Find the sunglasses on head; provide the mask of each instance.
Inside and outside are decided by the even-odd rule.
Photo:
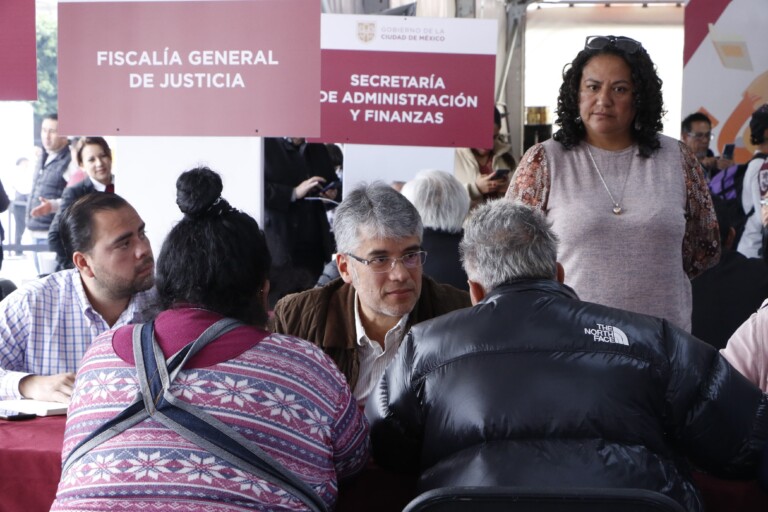
[[[594,50],[601,50],[609,46],[613,46],[615,48],[628,54],[632,54],[642,47],[641,43],[633,39],[622,36],[593,36],[595,35],[586,37],[585,49]]]

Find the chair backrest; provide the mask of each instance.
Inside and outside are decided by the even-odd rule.
[[[680,504],[663,494],[643,489],[609,488],[528,488],[506,487],[446,487],[428,491],[420,495],[408,504],[402,512],[556,512],[686,512]]]

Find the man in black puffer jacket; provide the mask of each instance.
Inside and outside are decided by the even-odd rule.
[[[388,468],[421,471],[420,491],[447,486],[495,486],[640,488],[660,492],[679,502],[688,511],[701,511],[704,507],[689,474],[688,460],[718,475],[755,478],[758,457],[768,435],[768,397],[741,376],[713,348],[664,320],[580,301],[573,290],[562,284],[562,267],[556,262],[557,240],[544,217],[526,206],[500,201],[480,206],[471,216],[460,248],[474,306],[414,326],[367,403],[375,461]]]

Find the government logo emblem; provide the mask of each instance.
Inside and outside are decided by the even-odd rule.
[[[361,41],[365,43],[369,42],[373,40],[375,36],[376,23],[368,23],[358,22],[358,37]]]

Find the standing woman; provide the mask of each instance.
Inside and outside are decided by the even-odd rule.
[[[559,94],[556,123],[562,128],[550,139],[529,149],[522,159],[506,197],[543,209],[561,241],[559,260],[565,268],[565,280],[584,300],[661,317],[691,331],[691,279],[719,260],[718,226],[703,172],[694,154],[681,142],[660,134],[663,113],[662,83],[649,56],[641,43],[627,37],[589,36],[584,47],[565,71]]]

